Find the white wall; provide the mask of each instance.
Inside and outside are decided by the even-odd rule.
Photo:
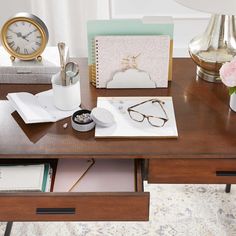
[[[49,40],[48,45],[56,46],[58,41],[62,41],[66,43],[70,50],[70,55],[73,57],[87,57],[87,27],[86,23],[87,19],[94,19],[98,18],[109,19],[109,0],[0,0],[0,29],[6,20],[14,15],[19,12],[29,12],[35,14],[43,20],[47,26],[49,31]]]
[[[19,12],[29,12],[31,8],[30,0],[0,0],[0,26],[1,28],[3,24],[6,20],[14,15]]]
[[[202,12],[192,10],[182,6],[172,0],[111,0],[111,12],[112,18],[139,18],[143,16],[158,15],[168,15],[173,16],[174,20],[174,57],[188,57],[188,49],[187,49],[189,41],[195,36],[201,33],[203,33],[207,25],[209,18],[209,14],[201,13]]]
[[[112,18],[139,18],[145,15],[169,15],[173,16],[174,20],[175,27],[174,36],[174,56],[179,57],[188,56],[187,47],[188,44],[191,39],[198,34],[203,32],[207,24],[209,15],[197,11],[191,10],[180,5],[176,3],[172,0],[110,0],[112,4],[111,7]],[[7,19],[15,14],[15,13],[24,11],[31,12],[31,4],[32,0],[5,0],[0,0],[0,28]],[[39,0],[33,0],[34,1],[41,1]]]

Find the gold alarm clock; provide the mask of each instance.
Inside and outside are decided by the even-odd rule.
[[[49,36],[48,30],[46,26],[42,20],[36,16],[32,14],[26,13],[18,13],[13,17],[8,20],[3,26],[1,32],[1,36],[2,44],[11,56],[11,60],[14,61],[16,57],[21,60],[31,60],[36,59],[40,61],[42,60],[41,55],[45,48],[47,44]]]

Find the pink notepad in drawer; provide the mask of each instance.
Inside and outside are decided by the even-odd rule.
[[[79,182],[73,189],[72,192],[135,192],[135,173],[134,160],[121,160],[115,159],[111,160],[107,159],[96,159],[94,164],[83,177]],[[86,160],[81,159],[69,160],[64,159],[59,161],[56,174],[54,186],[54,192],[67,192],[76,181],[83,173],[83,171],[86,171],[91,162],[87,163],[86,164]]]
[[[59,159],[57,167],[53,191],[56,192],[68,192],[73,185],[84,173],[89,167],[91,164],[91,160],[89,159]]]

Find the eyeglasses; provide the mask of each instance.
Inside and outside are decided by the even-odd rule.
[[[149,99],[151,100],[144,101],[138,104],[132,106],[128,108],[127,109],[128,112],[131,119],[138,122],[143,122],[145,118],[148,120],[149,124],[155,127],[163,127],[165,124],[169,119],[165,110],[163,106],[165,104],[163,101],[156,99]],[[146,115],[138,111],[133,109],[134,108],[146,103],[148,102],[150,102],[153,104],[159,104],[161,108],[162,109],[165,116],[163,119],[163,117],[159,117],[148,115]]]

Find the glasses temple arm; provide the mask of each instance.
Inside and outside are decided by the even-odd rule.
[[[144,101],[138,104],[136,104],[128,108],[129,109],[130,109],[143,104],[151,101],[155,101],[156,100],[158,102],[162,102],[162,101],[155,99],[150,99],[145,101]]]
[[[159,103],[165,115],[167,120],[169,119],[167,114],[162,104],[163,103]]]

